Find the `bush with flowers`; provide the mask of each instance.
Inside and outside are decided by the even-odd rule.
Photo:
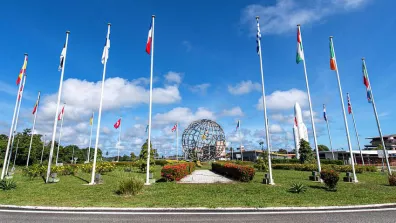
[[[337,172],[333,170],[322,170],[321,173],[321,178],[324,182],[328,188],[328,190],[332,191],[336,191],[336,187],[339,180],[339,176],[338,172]]]
[[[182,179],[184,177],[192,173],[195,169],[195,163],[191,162],[187,163],[186,161],[185,163],[171,164],[165,165],[161,170],[161,176],[167,181],[178,181]]]
[[[253,179],[255,174],[255,170],[253,167],[245,165],[239,165],[234,163],[226,162],[227,163],[221,162],[215,162],[217,163],[212,163],[212,171],[217,173],[234,179],[240,181],[244,182],[248,182],[252,180]]]

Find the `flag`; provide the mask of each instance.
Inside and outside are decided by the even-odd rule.
[[[20,100],[23,92],[23,88],[24,88],[23,84],[21,84],[18,95],[18,102]]]
[[[64,107],[65,107],[64,105],[61,111],[58,116],[58,120],[59,120],[63,119],[64,111]]]
[[[257,27],[256,42],[257,45],[256,50],[259,55],[260,53],[259,41],[261,40],[261,35],[260,26],[258,20],[257,21]]]
[[[371,103],[372,98],[371,95],[371,87],[369,82],[367,70],[365,64],[363,60],[362,64],[363,80],[364,85],[366,86],[367,98],[369,103]]]
[[[66,52],[65,43],[61,52],[60,59],[60,63],[58,67],[58,71],[60,71],[63,67],[64,63],[64,59],[66,55]]]
[[[236,132],[240,126],[240,120],[238,120],[236,128]]]
[[[107,61],[109,57],[110,40],[109,38],[110,36],[110,29],[109,27],[108,31],[105,44],[104,45],[104,49],[102,54],[102,58],[101,60],[102,64],[105,64]]]
[[[147,125],[146,128],[145,132],[147,132],[149,127],[149,125]]]
[[[149,29],[147,41],[146,46],[146,51],[150,56],[151,51],[152,39],[152,30],[153,32],[152,22],[150,23],[150,27]]]
[[[24,62],[19,74],[17,79],[16,81],[16,85],[20,85],[19,84],[21,81],[23,76],[26,72],[28,58],[29,57],[25,56]]]
[[[331,70],[335,70],[337,69],[337,65],[336,63],[334,50],[331,38],[330,40],[329,46],[330,48],[330,68]]]
[[[296,117],[294,117],[294,122],[297,127],[298,125],[298,123]]]
[[[93,125],[93,118],[94,114],[92,114],[92,116],[90,118],[90,125]]]
[[[114,128],[117,129],[120,127],[121,123],[121,118],[119,119],[118,120],[114,125]]]
[[[37,111],[37,107],[38,109],[40,98],[40,94],[35,104],[33,109],[32,114],[35,114]]]
[[[205,140],[207,136],[206,135],[208,134],[208,130],[205,130],[205,131],[201,138],[203,139],[201,140]]]
[[[352,113],[352,109],[350,99],[349,93],[347,93],[347,97],[348,107],[348,113],[351,114]]]
[[[303,50],[302,39],[300,31],[300,27],[298,27],[297,30],[297,45],[296,62],[297,64],[302,61],[304,60],[304,54]]]
[[[326,107],[323,105],[323,116],[325,121],[327,121]]]
[[[171,130],[172,130],[172,132],[176,131],[177,129],[177,123],[176,123]]]

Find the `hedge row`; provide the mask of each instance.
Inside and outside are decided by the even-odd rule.
[[[186,161],[185,163],[171,164],[163,166],[163,167],[161,170],[161,175],[165,180],[170,181],[178,181],[182,179],[184,177],[192,173],[195,169],[195,163],[191,162],[187,163]]]
[[[273,164],[272,167],[274,169],[293,170],[302,171],[317,171],[318,169],[316,164]],[[333,170],[339,172],[352,172],[352,167],[349,165],[330,165],[324,164],[326,165],[321,165],[322,170]],[[377,168],[374,166],[367,165],[365,166],[355,166],[355,169],[356,173],[371,172],[376,172]]]
[[[240,181],[244,182],[248,182],[252,180],[255,174],[255,170],[253,167],[245,165],[239,165],[234,163],[228,162],[215,162],[217,163],[212,163],[212,171],[217,173],[234,179]]]
[[[273,159],[271,160],[273,164],[300,164],[300,160],[298,159]],[[321,164],[327,164],[342,165],[344,164],[342,160],[334,160],[326,159],[322,159],[320,160]]]

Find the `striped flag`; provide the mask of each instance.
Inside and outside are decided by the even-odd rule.
[[[106,35],[106,40],[103,51],[102,55],[102,59],[101,60],[102,64],[105,64],[107,61],[109,57],[110,41],[109,36],[110,38],[110,26],[108,29],[107,37]]]
[[[259,41],[261,40],[261,34],[259,22],[257,19],[257,27],[256,42],[257,45],[256,50],[259,55],[260,53]]]
[[[367,70],[365,64],[363,60],[362,64],[363,80],[364,85],[366,86],[367,98],[369,103],[371,103],[372,98],[371,95],[371,87],[369,82]]]
[[[347,93],[347,97],[348,109],[348,113],[351,114],[352,113],[352,109],[350,99],[349,93]]]
[[[60,63],[58,67],[58,71],[61,71],[63,67],[64,63],[64,59],[66,55],[66,50],[65,43],[61,52],[60,59]]]
[[[302,40],[300,29],[300,26],[298,26],[297,29],[297,48],[296,59],[296,63],[298,64],[302,61],[304,60],[304,53],[303,49]]]
[[[121,123],[121,118],[119,119],[118,120],[114,125],[114,128],[117,129],[120,127]]]
[[[177,127],[177,123],[176,123],[171,130],[172,132],[176,131],[178,126]]]
[[[24,87],[23,84],[21,84],[18,95],[18,102],[20,100],[23,92]]]
[[[236,132],[240,126],[240,120],[238,120],[236,128]]]
[[[92,116],[90,118],[90,124],[92,127],[93,123],[93,120],[94,114],[92,114]]]
[[[152,39],[152,30],[153,32],[152,21],[150,24],[149,33],[148,31],[148,36],[146,44],[146,51],[150,56],[151,51]]]
[[[325,121],[329,120],[327,119],[326,108],[324,104],[323,106],[323,116]]]
[[[37,111],[37,107],[38,109],[40,98],[40,94],[35,104],[33,109],[32,114],[35,114]]]
[[[16,85],[20,85],[19,84],[21,81],[23,76],[26,72],[28,57],[29,56],[25,56],[24,62],[19,74],[17,79],[16,81]]]
[[[64,114],[64,110],[65,106],[64,105],[61,111],[58,116],[58,120],[64,119],[63,118]]]
[[[330,48],[330,69],[332,70],[336,70],[337,68],[337,66],[335,56],[334,50],[331,38],[330,40],[329,46]]]

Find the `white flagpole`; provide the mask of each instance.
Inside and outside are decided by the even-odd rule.
[[[17,155],[18,150],[19,146],[19,139],[17,139],[17,143],[16,150],[15,154],[14,159],[12,170],[13,172],[15,170],[15,166]]]
[[[22,101],[23,95],[24,90],[27,76],[26,77],[26,73],[23,77],[22,90],[21,92],[20,90],[20,97],[18,103],[19,103],[18,106],[17,110],[15,123],[14,128],[14,129],[11,142],[11,151],[12,153],[15,137],[16,133],[18,124],[20,109]],[[10,164],[11,157],[11,153],[10,156],[7,166],[6,172],[8,173],[8,169]]]
[[[243,162],[243,155],[242,148],[242,144],[241,129],[241,122],[239,119],[239,126],[238,131],[239,129],[238,133],[239,131],[240,146],[241,159]]]
[[[43,147],[42,151],[40,165],[42,163],[44,150],[45,148],[46,139],[45,138],[46,135],[44,135],[43,138]]]
[[[334,152],[332,144],[332,141],[330,131],[328,120],[327,114],[327,110],[326,112],[326,120],[325,120],[327,125],[327,129],[330,143],[331,150],[332,154],[332,158],[333,160],[335,159]],[[325,104],[323,104],[323,108],[325,109]]]
[[[373,107],[373,109],[375,116],[378,129],[378,130],[380,137],[386,162],[388,171],[388,174],[391,175],[391,170],[389,162],[388,153],[386,149],[383,137],[377,112],[376,108],[373,94],[370,81],[369,78],[365,61],[365,58],[362,58],[362,60],[366,73],[368,81],[369,85],[370,84],[369,88],[371,92],[370,91],[371,96],[371,100]]]
[[[352,148],[350,138],[348,125],[346,117],[345,107],[344,104],[342,91],[339,74],[338,67],[336,60],[335,52],[333,42],[333,38],[334,37],[330,36],[330,43],[334,53],[334,58],[336,65],[336,75],[338,83],[339,91],[341,102],[342,109],[345,127],[347,138],[347,139],[349,150],[351,161],[352,170],[354,179],[353,180],[354,183],[357,183],[358,181],[355,170],[355,164],[353,156]]]
[[[118,147],[117,145],[118,149],[117,147],[118,151],[118,157],[117,162],[119,162],[120,154],[121,139],[120,141],[121,137],[121,130],[122,126],[121,121],[122,117],[120,117],[120,123],[119,130],[119,134]]]
[[[91,126],[90,136],[89,145],[87,159],[88,163],[90,160],[90,153],[92,138],[93,125],[94,113],[93,111],[92,116],[92,125],[90,122]]]
[[[61,96],[62,92],[62,88],[63,82],[64,72],[66,61],[67,51],[68,43],[68,39],[70,32],[71,31],[66,31],[66,35],[65,50],[65,54],[63,60],[63,65],[62,67],[60,81],[58,93],[57,104],[55,114],[53,130],[51,144],[49,158],[48,166],[46,176],[46,181],[44,182],[48,183],[49,178],[51,170],[51,165],[53,157],[53,152],[55,143],[56,131],[58,120],[59,109]]]
[[[103,100],[104,90],[105,78],[106,72],[107,58],[104,58],[104,62],[103,73],[101,88],[101,95],[99,108],[98,117],[97,127],[95,144],[94,157],[93,165],[92,170],[91,180],[90,185],[94,185],[96,166],[97,153],[99,141],[100,127],[101,121],[101,117]],[[112,24],[108,23],[107,41],[108,41],[109,40],[110,30],[111,25]],[[108,55],[105,55],[105,57],[108,57]],[[106,41],[106,46],[107,44],[107,43]]]
[[[34,134],[35,127],[36,121],[38,110],[40,98],[40,91],[38,92],[37,105],[34,106],[37,106],[35,111],[33,124],[31,136],[29,147],[27,161],[26,167],[28,167],[29,163],[30,156],[32,144],[32,142]]]
[[[7,164],[7,158],[8,158],[11,141],[12,136],[15,122],[16,112],[18,106],[18,102],[20,86],[19,84],[18,86],[16,100],[14,110],[12,121],[9,134],[7,146],[6,151],[4,158],[3,167],[5,167]],[[1,180],[5,179],[4,178],[5,172],[5,168],[3,168],[2,167]],[[24,61],[25,61],[28,55],[26,52],[25,55]]]
[[[269,179],[269,183],[270,185],[274,185],[274,183],[272,175],[271,153],[270,139],[269,130],[269,124],[267,118],[266,99],[265,95],[264,78],[263,68],[262,59],[261,42],[261,38],[259,38],[257,40],[259,53],[260,65],[261,78],[262,90],[263,105],[264,115],[264,119],[266,134],[266,139],[268,154],[268,159]],[[258,20],[259,22],[259,16],[256,16],[257,24],[259,26]],[[261,33],[260,36],[261,37]]]
[[[153,75],[153,68],[154,48],[154,27],[155,15],[152,15],[151,40],[151,53],[150,51],[151,57],[150,76],[150,83],[149,102],[149,120],[148,139],[148,143],[147,158],[146,177],[146,181],[145,185],[150,185],[149,178],[150,159],[151,139],[151,130],[152,106],[152,95]]]
[[[59,149],[61,142],[62,133],[63,125],[64,117],[64,113],[62,113],[61,122],[61,126],[59,134],[59,138],[58,143],[56,157],[56,165],[58,165],[58,163]],[[65,102],[63,107],[64,108],[66,103]]]
[[[178,131],[179,125],[178,127],[178,122],[176,122],[176,152],[177,162],[178,160],[178,149],[179,151],[178,142]]]
[[[349,93],[347,93],[347,97],[349,98],[349,101],[351,109],[351,113],[354,126],[356,137],[358,145],[359,148],[362,161],[362,162],[363,167],[365,165],[364,160],[364,159],[361,146],[360,143],[359,137],[357,129],[353,111],[351,102]]]
[[[313,134],[314,143],[317,159],[318,171],[320,174],[321,170],[321,166],[319,153],[317,141],[315,126],[314,121],[312,105],[310,93],[309,85],[306,67],[305,56],[305,54],[303,60],[303,65],[305,77],[307,92],[309,104],[311,121]],[[301,31],[299,23],[297,26],[299,31],[301,37]],[[301,45],[302,43],[302,36],[301,38]]]

